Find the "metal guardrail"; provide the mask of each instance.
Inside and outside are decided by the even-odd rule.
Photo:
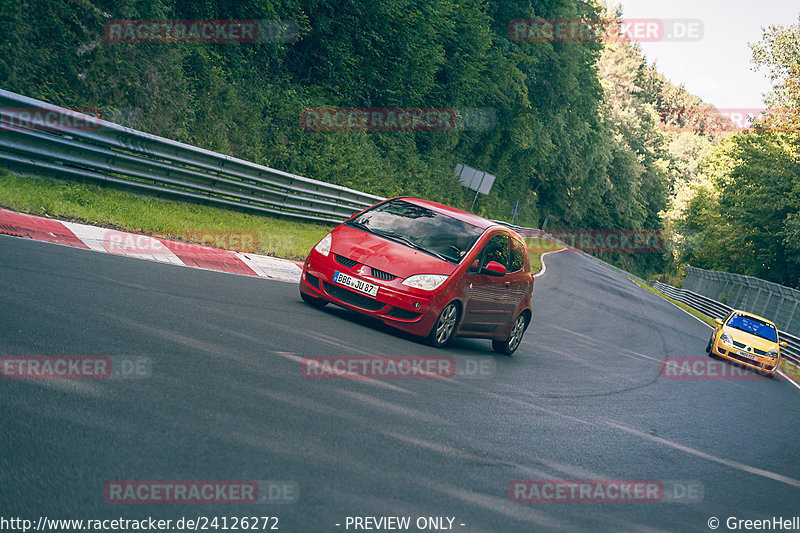
[[[285,216],[310,221],[336,223],[383,199],[382,197],[284,172],[240,159],[135,130],[4,90],[0,90],[0,165],[25,175],[95,180],[134,188],[138,190],[236,207],[254,212]]]
[[[713,318],[722,318],[734,308],[722,303],[687,289],[680,289],[657,281],[653,283],[653,287],[671,298],[684,303],[690,307],[707,315]],[[788,346],[782,349],[783,356],[788,361],[796,365],[800,364],[800,338],[779,330],[780,340],[787,342]]]
[[[681,289],[657,281],[653,283],[653,287],[661,292],[674,299],[682,302],[712,318],[722,318],[730,312],[733,308],[704,296],[685,289]]]
[[[772,320],[778,328],[795,333],[800,332],[800,313],[798,309],[800,301],[800,291],[758,278],[733,273],[713,271],[687,266],[686,270],[687,274],[683,284],[684,288],[725,303],[741,309],[747,309],[754,313]]]

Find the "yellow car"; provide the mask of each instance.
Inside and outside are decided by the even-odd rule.
[[[717,324],[706,348],[707,353],[712,357],[721,357],[757,371],[773,379],[781,358],[780,347],[785,347],[788,343],[779,341],[778,331],[773,322],[757,315],[738,310],[733,310],[723,319],[715,319]]]

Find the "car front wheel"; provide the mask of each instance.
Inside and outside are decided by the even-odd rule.
[[[455,331],[459,313],[457,303],[451,302],[444,308],[440,314],[429,335],[429,341],[431,345],[438,348],[447,345],[452,339]]]
[[[517,318],[512,326],[511,330],[507,339],[504,341],[492,340],[492,346],[495,351],[506,355],[510,355],[514,353],[520,344],[527,325],[527,322],[524,314],[520,314]]]

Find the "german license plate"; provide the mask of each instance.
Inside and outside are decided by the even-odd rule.
[[[333,278],[334,282],[364,293],[374,297],[377,295],[379,287],[376,285],[360,279],[358,279],[338,271],[335,271]]]
[[[756,356],[740,350],[736,350],[739,355],[748,359],[754,360],[758,360]]]

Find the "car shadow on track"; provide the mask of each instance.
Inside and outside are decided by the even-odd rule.
[[[509,356],[499,354],[492,349],[491,341],[487,339],[455,338],[446,348],[437,349],[430,346],[425,338],[414,335],[386,324],[381,320],[367,316],[330,304],[320,309],[316,309],[298,300],[297,304],[306,308],[345,320],[397,338],[412,342],[427,349],[431,355],[436,354],[448,354],[479,355],[495,357],[508,360]]]

